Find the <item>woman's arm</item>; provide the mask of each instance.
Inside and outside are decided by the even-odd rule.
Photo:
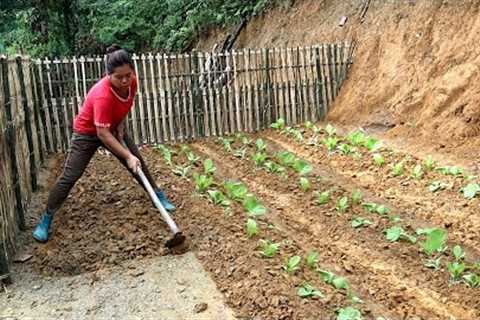
[[[127,148],[122,145],[120,141],[115,138],[108,128],[101,127],[97,127],[97,136],[110,151],[114,153],[118,156],[126,160],[129,168],[135,173],[137,173],[137,169],[141,166],[140,160],[131,153]]]

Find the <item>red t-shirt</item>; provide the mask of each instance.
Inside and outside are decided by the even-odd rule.
[[[76,133],[88,135],[96,135],[96,127],[104,127],[109,128],[113,133],[126,116],[132,107],[137,88],[137,82],[135,76],[130,87],[128,98],[124,99],[114,92],[109,79],[106,75],[91,88],[87,95],[86,99],[79,113],[74,120],[73,129]]]

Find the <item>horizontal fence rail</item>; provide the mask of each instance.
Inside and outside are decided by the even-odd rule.
[[[316,121],[324,118],[338,93],[352,63],[353,46],[348,43],[337,43],[295,48],[245,49],[222,52],[193,52],[186,54],[149,54],[133,55],[134,66],[137,77],[138,89],[134,107],[130,112],[126,121],[127,129],[137,144],[185,141],[201,137],[218,136],[241,132],[253,132],[267,128],[281,116],[290,125],[306,121]],[[70,142],[73,119],[78,113],[90,88],[105,75],[105,56],[53,59],[41,59],[33,60],[27,57],[8,58],[0,56],[0,278],[8,276],[8,265],[15,246],[16,233],[25,228],[24,212],[32,193],[37,187],[38,170],[49,152],[67,152]]]

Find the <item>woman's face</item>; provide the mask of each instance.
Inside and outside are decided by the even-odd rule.
[[[128,89],[130,86],[133,79],[134,74],[133,70],[130,65],[126,64],[123,65],[115,68],[112,74],[110,74],[110,79],[111,83],[115,88],[120,89]]]

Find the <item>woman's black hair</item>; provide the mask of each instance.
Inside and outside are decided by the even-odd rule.
[[[112,74],[115,68],[119,67],[126,64],[130,65],[133,70],[134,68],[133,61],[129,53],[116,44],[114,44],[107,48],[106,53],[107,53],[106,60],[106,66],[107,74]]]

